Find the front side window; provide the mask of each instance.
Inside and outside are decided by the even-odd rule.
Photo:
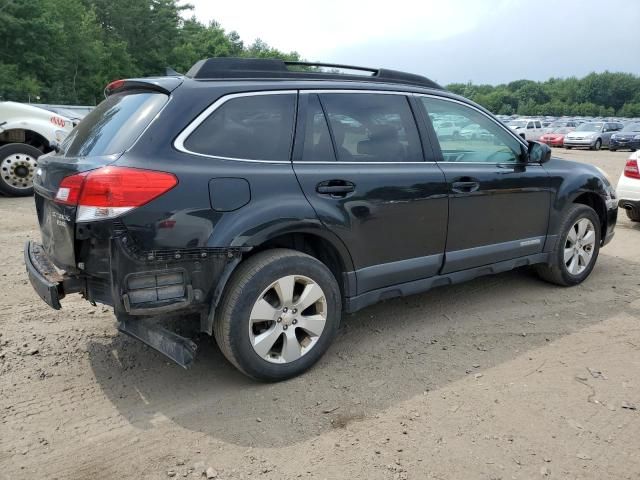
[[[404,95],[344,93],[318,95],[328,119],[338,161],[349,162],[418,162],[423,160],[420,141],[416,125],[407,99]]]
[[[184,143],[185,148],[193,152],[212,156],[239,159],[277,161],[289,161],[293,132],[296,94],[265,94],[236,97],[225,102],[200,124]]]
[[[521,143],[497,124],[481,112],[459,103],[430,97],[420,97],[422,102],[430,117],[449,118],[455,118],[456,123],[464,123],[466,126],[452,133],[444,129],[440,129],[436,122],[432,122],[445,162],[472,162],[497,164],[518,162],[521,157]]]

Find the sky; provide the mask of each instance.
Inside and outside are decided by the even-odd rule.
[[[306,60],[403,70],[424,75],[442,84],[465,82],[497,84],[519,79],[545,80],[551,77],[583,76],[594,71],[620,71],[640,74],[640,0],[385,0],[326,0],[310,2],[302,0],[238,0],[227,2],[212,0],[187,0],[195,7],[192,13],[204,24],[214,19],[227,31],[236,30],[247,44],[258,38],[281,51],[298,51]]]

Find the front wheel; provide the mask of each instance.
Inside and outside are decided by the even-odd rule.
[[[596,151],[600,150],[602,143],[601,139],[597,139],[592,148],[592,149]]]
[[[266,381],[280,381],[300,374],[315,364],[328,348],[338,330],[341,313],[341,295],[336,279],[328,268],[315,258],[301,252],[284,249],[274,249],[258,253],[242,263],[234,273],[226,288],[215,320],[214,333],[217,342],[225,357],[243,373],[253,378]]]
[[[535,268],[541,278],[549,282],[564,286],[572,286],[583,282],[589,275],[593,269],[599,252],[601,234],[599,218],[595,211],[590,207],[582,204],[575,204],[570,207],[560,228],[560,234],[549,264],[539,265]]]

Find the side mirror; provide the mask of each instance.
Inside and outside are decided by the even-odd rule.
[[[551,159],[551,154],[552,150],[548,145],[538,142],[532,141],[528,141],[528,163],[545,163]]]

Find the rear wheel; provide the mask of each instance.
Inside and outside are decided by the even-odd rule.
[[[565,149],[569,150],[573,147],[568,146],[565,146]]]
[[[338,329],[341,313],[341,295],[337,282],[330,270],[322,263],[313,257],[297,251],[282,249],[275,249],[258,253],[241,264],[230,280],[217,313],[214,332],[217,343],[227,359],[246,375],[260,380],[271,381],[283,380],[300,374],[312,366],[328,348]]]
[[[33,194],[33,179],[38,163],[38,159],[42,152],[34,147],[26,144],[14,143],[0,147],[0,191],[7,196],[27,196]]]
[[[557,245],[552,255],[550,264],[537,266],[536,270],[541,278],[552,283],[564,286],[571,286],[576,285],[584,281],[592,271],[598,255],[601,235],[599,217],[591,207],[580,204],[575,204],[570,207],[561,226]]]
[[[633,209],[625,209],[627,216],[631,221],[636,222],[640,222],[640,211]]]

